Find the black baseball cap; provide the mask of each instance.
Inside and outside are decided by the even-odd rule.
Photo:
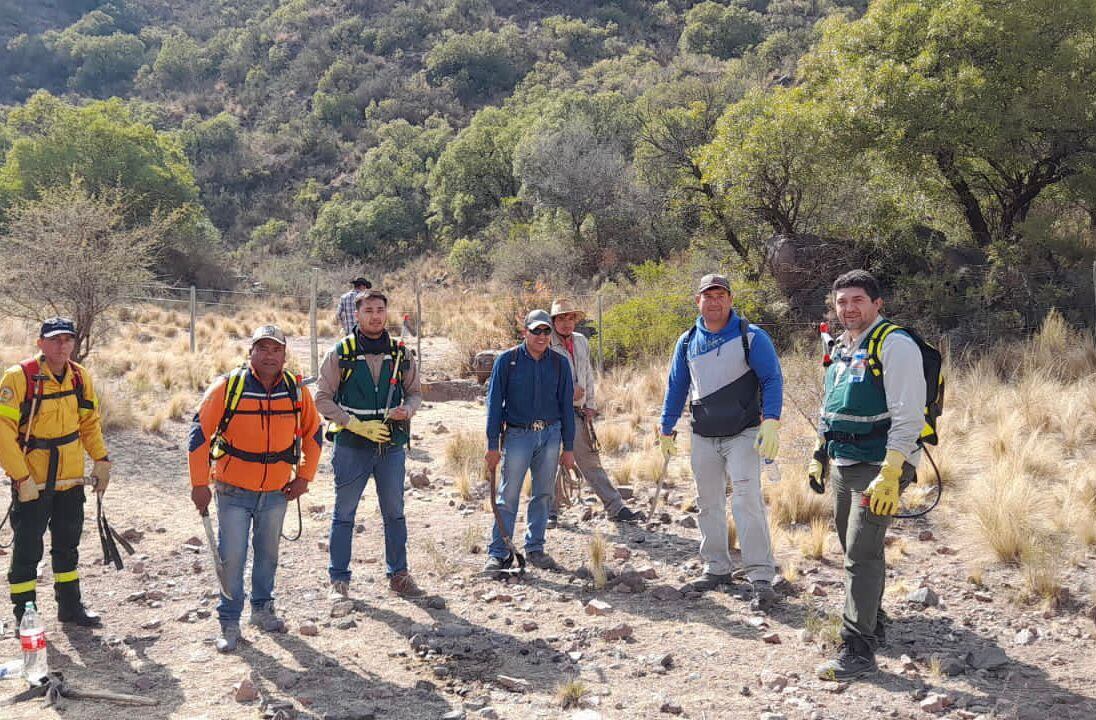
[[[69,334],[75,337],[76,333],[74,322],[69,318],[57,316],[46,319],[41,326],[39,338],[49,338],[64,334]]]
[[[360,277],[360,276],[350,281],[351,285],[355,287],[361,285],[368,289],[372,288],[372,283],[364,277]]]
[[[731,292],[731,287],[729,281],[726,276],[712,273],[702,277],[698,286],[697,293],[698,295],[709,289],[718,287]]]

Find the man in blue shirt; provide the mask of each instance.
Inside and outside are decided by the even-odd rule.
[[[528,504],[525,549],[529,563],[541,569],[556,569],[556,563],[544,550],[546,528],[554,490],[558,463],[570,469],[574,467],[575,416],[572,407],[574,389],[568,359],[549,350],[552,327],[549,313],[535,309],[525,317],[525,342],[500,354],[495,360],[488,388],[486,466],[492,471],[501,463],[501,481],[496,499],[507,535],[512,537],[525,474],[532,475],[532,493]],[[505,541],[496,522],[485,572],[500,571],[509,554]]]
[[[771,586],[775,573],[770,534],[760,483],[760,460],[774,460],[778,450],[779,420],[782,408],[782,374],[774,346],[765,332],[738,316],[732,309],[733,296],[726,276],[710,274],[702,278],[695,296],[700,315],[694,327],[681,335],[674,348],[661,420],[660,447],[667,456],[676,452],[672,434],[688,397],[692,416],[691,465],[697,489],[698,523],[701,535],[700,554],[705,563],[704,574],[686,587],[699,593],[732,583],[732,562],[729,552],[726,513],[726,491],[728,478],[732,485],[732,511],[741,545],[744,571],[755,590],[751,608],[767,612],[777,598]]]

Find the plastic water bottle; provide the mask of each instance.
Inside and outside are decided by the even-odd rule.
[[[19,632],[23,654],[23,675],[31,685],[40,685],[49,673],[48,666],[45,631],[33,602],[27,602],[24,614],[20,624]]]
[[[863,381],[866,373],[867,361],[867,352],[863,349],[855,351],[849,367],[850,377],[850,382],[858,383]]]
[[[24,662],[21,658],[15,658],[0,665],[0,680],[10,679],[23,676]]]
[[[764,460],[763,465],[763,472],[768,478],[770,482],[775,483],[780,482],[781,476],[779,465],[773,460]]]

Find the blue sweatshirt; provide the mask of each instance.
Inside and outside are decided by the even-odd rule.
[[[539,360],[534,359],[523,344],[497,355],[489,382],[487,401],[487,427],[488,449],[498,451],[503,422],[527,426],[538,420],[551,424],[558,421],[562,423],[562,442],[564,451],[573,451],[575,428],[575,414],[573,410],[574,387],[569,362],[565,357],[549,348]]]
[[[722,361],[723,346],[733,341],[740,349],[741,345],[740,319],[733,310],[728,321],[719,333],[707,331],[701,316],[697,318],[695,331],[689,340],[690,332],[683,333],[676,343],[670,367],[661,420],[661,429],[664,434],[670,434],[680,418],[687,398],[693,402],[711,395],[727,382],[725,374],[727,364]],[[770,337],[756,325],[748,324],[749,368],[753,370],[760,384],[762,413],[764,418],[779,419],[781,415],[783,380],[779,361]],[[698,377],[694,377],[691,367],[697,368]]]

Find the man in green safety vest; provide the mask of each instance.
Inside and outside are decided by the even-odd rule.
[[[925,425],[926,385],[920,347],[902,328],[888,324],[884,332],[875,332],[886,321],[880,313],[883,305],[877,280],[865,270],[855,270],[838,277],[833,286],[835,312],[845,331],[836,342],[825,378],[825,394],[821,410],[820,437],[808,471],[810,486],[818,493],[824,492],[824,480],[832,464],[835,524],[844,555],[846,597],[841,634],[843,644],[838,657],[817,667],[820,679],[841,681],[876,672],[875,651],[884,640],[886,616],[881,609],[885,580],[884,538],[892,517],[898,510],[900,492],[915,478],[920,452],[917,442]]]
[[[356,328],[328,352],[320,368],[316,394],[316,407],[334,425],[334,449],[332,458],[336,497],[329,540],[331,600],[349,599],[351,547],[357,507],[369,477],[373,475],[384,527],[386,566],[390,589],[403,597],[418,597],[424,594],[408,573],[406,548],[407,532],[404,511],[405,452],[410,440],[410,419],[422,403],[417,366],[402,343],[390,337],[387,331],[388,299],[380,290],[370,289],[356,297]]]

